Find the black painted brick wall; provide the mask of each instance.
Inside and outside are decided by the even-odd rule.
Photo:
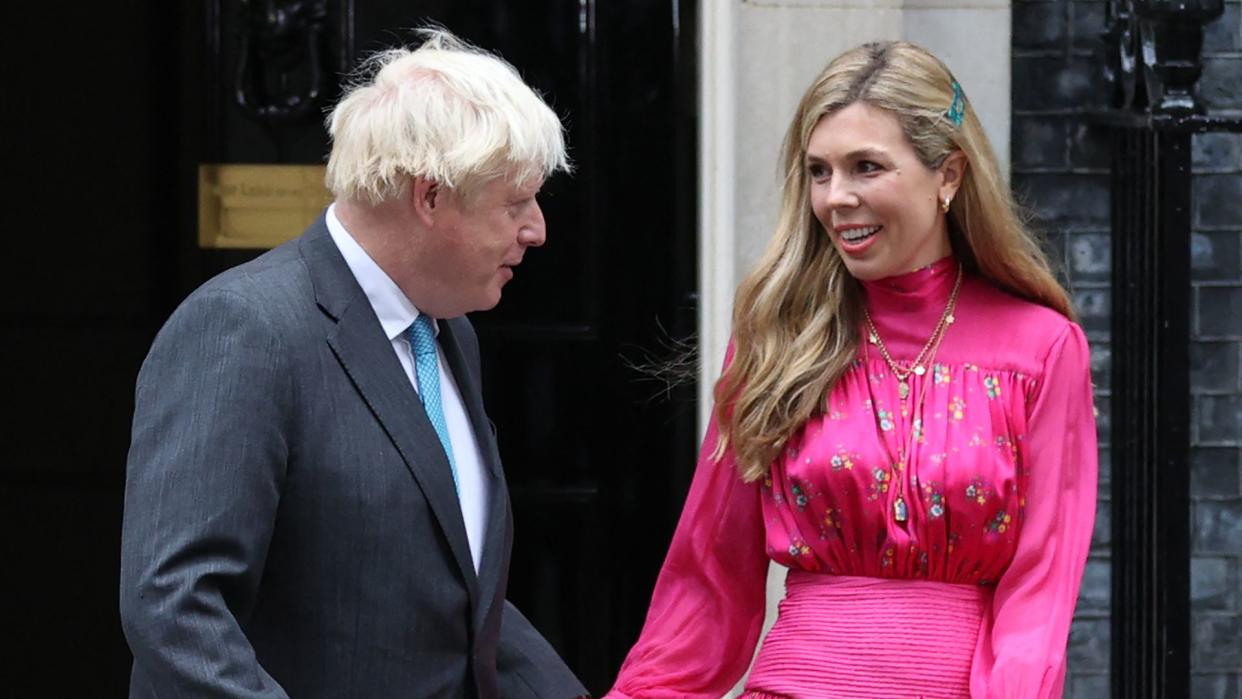
[[[1074,699],[1100,699],[1108,696],[1110,549],[1109,445],[1109,343],[1110,267],[1108,205],[1108,142],[1104,131],[1086,124],[1084,111],[1108,106],[1112,91],[1102,69],[1100,34],[1104,25],[1104,2],[1095,0],[1017,0],[1013,6],[1013,107],[1012,150],[1013,183],[1070,286],[1092,344],[1101,444],[1100,502],[1094,541],[1069,645],[1070,670],[1065,696]],[[1192,698],[1242,699],[1242,134],[1213,134],[1196,137],[1194,145],[1193,325],[1192,366],[1192,603],[1193,609]],[[1205,39],[1205,68],[1199,95],[1210,111],[1242,111],[1242,7],[1237,0],[1227,0],[1225,16],[1209,27]]]

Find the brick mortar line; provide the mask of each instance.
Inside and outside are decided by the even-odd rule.
[[[1107,169],[1086,167],[1065,169],[1066,168],[1050,168],[1012,167],[1012,174],[1024,176],[1029,175],[1109,175],[1111,170]]]
[[[1235,335],[1231,336],[1210,336],[1192,337],[1192,341],[1205,342],[1235,342],[1242,341],[1242,335]]]

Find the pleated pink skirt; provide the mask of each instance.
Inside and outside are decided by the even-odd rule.
[[[787,579],[787,597],[780,603],[777,621],[764,640],[742,696],[748,699],[942,699],[970,698],[970,672],[977,639],[991,599],[991,589],[972,585],[817,574],[790,570]]]

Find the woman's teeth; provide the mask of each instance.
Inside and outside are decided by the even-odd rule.
[[[858,242],[867,238],[879,231],[882,226],[870,226],[870,227],[850,229],[842,232],[842,238],[849,243]]]

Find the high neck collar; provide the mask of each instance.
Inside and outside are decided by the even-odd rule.
[[[862,285],[866,293],[868,307],[873,313],[889,311],[907,312],[924,310],[932,307],[942,310],[954,286],[959,264],[953,256],[949,255],[931,264],[908,273],[871,281],[863,281]]]

